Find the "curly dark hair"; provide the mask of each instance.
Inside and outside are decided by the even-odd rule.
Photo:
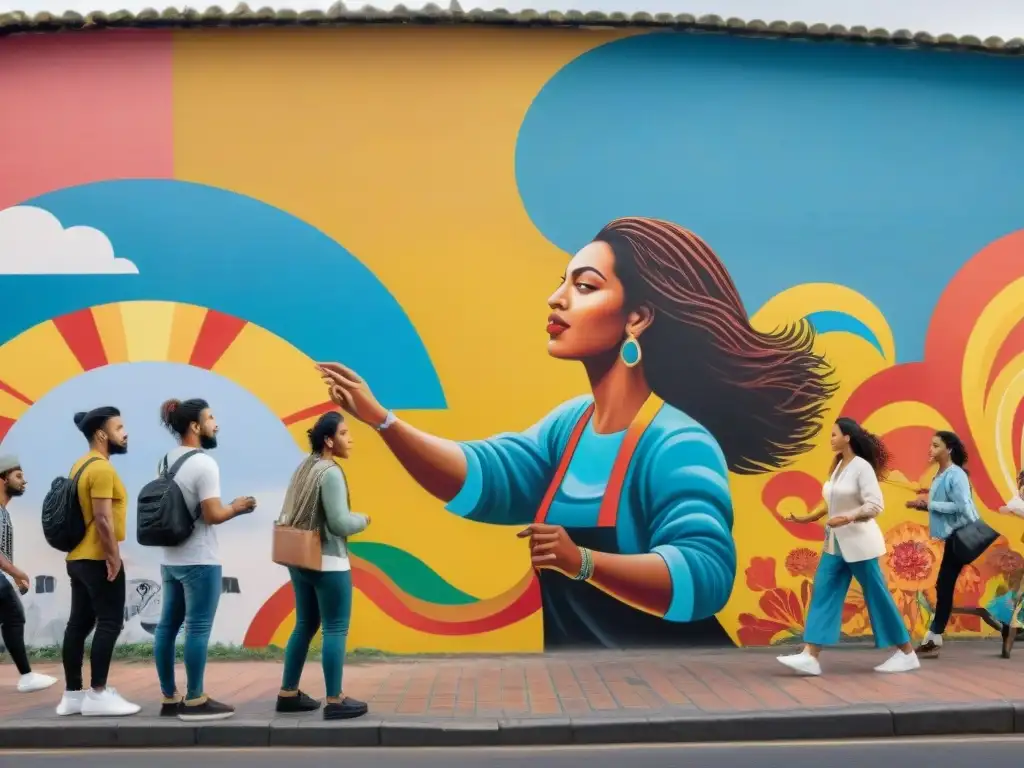
[[[654,311],[654,321],[642,335],[644,372],[651,389],[662,399],[700,422],[717,440],[733,473],[756,474],[783,467],[812,447],[812,441],[820,431],[827,402],[836,389],[831,366],[813,351],[815,329],[805,320],[767,333],[753,328],[732,279],[722,261],[699,236],[669,221],[629,216],[611,221],[593,239],[609,246],[614,254],[616,272],[623,284],[627,308],[647,305]]]
[[[854,454],[866,460],[872,467],[878,479],[884,479],[888,474],[891,468],[892,455],[880,437],[867,431],[853,419],[846,417],[841,417],[835,421],[842,434],[850,438],[850,447]],[[832,465],[833,472],[842,459],[841,454],[837,454]]]

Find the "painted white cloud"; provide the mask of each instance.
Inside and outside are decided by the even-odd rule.
[[[53,214],[41,208],[30,206],[14,206],[0,211],[0,274],[36,275],[101,274],[138,274],[139,270],[130,259],[116,257],[111,242],[102,231],[88,226],[74,226],[65,228]]]

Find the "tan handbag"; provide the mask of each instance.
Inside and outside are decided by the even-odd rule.
[[[285,496],[282,512],[274,526],[272,546],[272,559],[276,564],[316,571],[322,570],[321,527],[322,513],[319,507],[319,485],[325,471],[336,465],[312,455],[302,462],[293,475]]]
[[[273,531],[272,554],[272,561],[280,565],[302,568],[319,572],[322,568],[321,538],[318,530],[306,530],[276,523]]]

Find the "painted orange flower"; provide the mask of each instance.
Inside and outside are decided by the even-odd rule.
[[[1009,578],[1024,568],[1024,556],[1011,549],[1005,537],[1000,537],[989,549],[981,559],[979,570],[982,576],[986,580],[991,577],[1000,576],[1004,578]]]
[[[791,551],[786,558],[785,565],[786,569],[791,576],[801,576],[813,578],[817,569],[820,558],[819,553],[809,548],[798,548]]]
[[[941,560],[942,547],[940,543],[932,541],[926,527],[917,523],[906,521],[891,528],[886,534],[887,554],[883,556],[881,564],[890,588],[910,593],[917,593],[933,587],[937,573],[938,565]]]

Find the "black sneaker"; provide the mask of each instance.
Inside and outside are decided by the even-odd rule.
[[[179,719],[185,722],[196,722],[220,720],[229,718],[234,715],[235,711],[234,707],[216,701],[209,697],[204,697],[202,703],[191,705],[183,703],[178,714]]]
[[[356,718],[367,714],[369,706],[365,703],[349,697],[345,697],[341,702],[335,703],[328,702],[325,706],[323,716],[325,720],[335,720]]]
[[[180,699],[174,702],[164,702],[161,704],[160,715],[162,717],[177,717],[181,712],[183,705],[183,701]]]
[[[919,645],[915,652],[921,658],[930,659],[934,659],[939,657],[941,650],[941,646],[936,644],[931,639]]]
[[[318,700],[314,699],[301,691],[298,691],[296,696],[277,696],[276,711],[279,713],[301,713],[314,711],[320,708],[321,704]]]

